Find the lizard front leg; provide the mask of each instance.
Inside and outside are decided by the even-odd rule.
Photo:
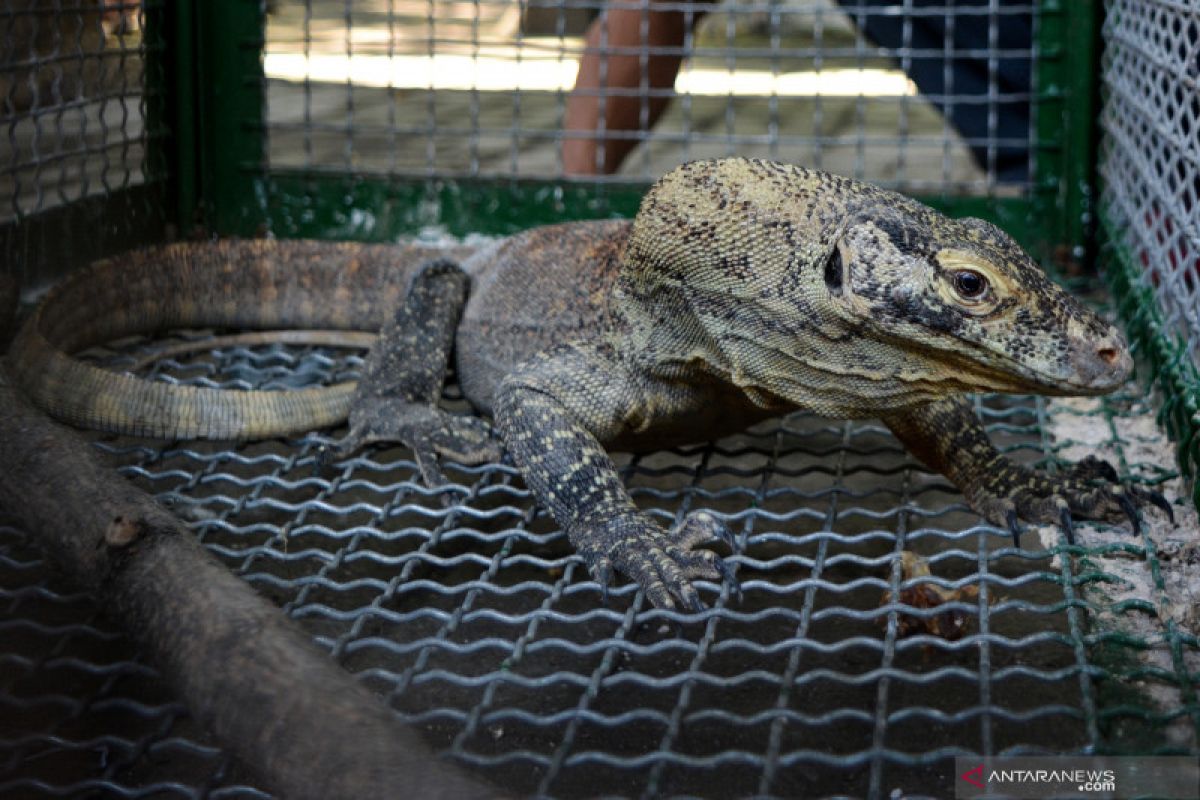
[[[451,414],[437,407],[444,383],[455,332],[464,305],[469,281],[465,273],[452,261],[438,260],[423,266],[413,279],[405,299],[392,318],[385,323],[366,360],[363,375],[356,388],[349,415],[350,433],[333,448],[331,455],[344,458],[371,442],[400,442],[413,450],[424,483],[432,488],[446,483],[438,464],[439,454],[472,464],[498,460],[502,452],[486,421],[477,417]]]
[[[1074,544],[1073,517],[1117,522],[1128,517],[1136,533],[1140,531],[1137,504],[1151,502],[1173,517],[1169,504],[1158,492],[1119,483],[1115,469],[1104,460],[1091,456],[1057,475],[1050,475],[1014,462],[995,449],[966,398],[960,396],[933,402],[884,417],[885,423],[915,456],[950,479],[963,493],[972,508],[991,523],[1011,530],[1015,546],[1020,546],[1020,520],[1061,524],[1070,543]]]
[[[693,512],[669,532],[635,506],[601,442],[614,440],[623,434],[643,432],[655,422],[686,411],[699,399],[696,388],[637,377],[601,347],[566,345],[534,358],[519,367],[500,385],[495,401],[495,421],[509,451],[537,500],[551,513],[601,584],[606,587],[614,569],[637,581],[657,608],[674,608],[677,601],[692,611],[705,608],[690,578],[731,578],[723,562],[714,552],[694,547],[719,537],[730,538],[724,526],[708,511]]]

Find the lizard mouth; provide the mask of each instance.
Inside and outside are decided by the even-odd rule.
[[[1114,391],[1127,381],[1133,369],[1133,360],[1128,348],[1119,332],[1110,326],[1106,336],[1099,338],[1067,337],[1067,355],[1059,362],[1060,372],[1057,376],[1051,373],[1051,383],[1044,391],[1055,394],[1100,395]]]
[[[1122,339],[1115,331],[1101,340],[1069,341],[1066,355],[1039,363],[1014,357],[1009,353],[992,348],[986,343],[977,343],[976,356],[955,353],[943,361],[953,382],[963,385],[965,391],[992,391],[1006,393],[1033,393],[1051,396],[1091,396],[1111,393],[1125,383],[1132,371],[1133,360]]]
[[[1133,360],[1125,344],[1115,334],[1097,343],[1070,342],[1066,356],[1055,364],[1044,366],[1009,360],[998,376],[1005,383],[1016,383],[1009,391],[1029,391],[1051,396],[1084,396],[1103,395],[1113,392],[1127,381],[1133,369]]]

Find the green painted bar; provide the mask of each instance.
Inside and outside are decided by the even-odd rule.
[[[436,228],[454,236],[473,234],[504,235],[539,225],[578,219],[622,218],[634,215],[646,188],[645,184],[577,184],[534,180],[488,179],[449,181],[357,178],[347,175],[274,172],[254,183],[253,196],[260,201],[268,230],[281,238],[330,238],[369,241],[389,241]],[[1030,221],[1029,202],[1019,198],[948,197],[936,196],[919,198],[951,216],[975,216],[995,222],[1028,247],[1036,230]]]
[[[1070,261],[1090,268],[1095,261],[1097,158],[1100,128],[1098,123],[1100,59],[1101,47],[1100,33],[1103,11],[1099,0],[1073,0],[1067,7],[1069,42],[1063,42],[1067,58],[1066,121],[1064,160],[1065,195],[1061,212],[1063,223],[1063,242],[1068,249]]]
[[[146,4],[144,37],[148,54],[154,54],[145,61],[147,96],[147,130],[163,132],[162,141],[146,155],[147,172],[151,181],[165,181],[170,202],[168,217],[186,236],[197,217],[198,189],[197,159],[198,155],[196,99],[195,94],[196,67],[192,0],[170,0],[170,2]]]
[[[224,235],[252,235],[262,230],[261,206],[251,199],[256,179],[265,165],[265,81],[262,56],[265,45],[265,9],[262,3],[240,0],[205,0],[194,4],[193,20],[198,70],[195,82],[199,121],[197,158],[203,219],[210,231]]]
[[[1152,287],[1145,284],[1135,256],[1116,244],[1120,239],[1116,227],[1105,214],[1101,214],[1100,232],[1104,239],[1100,251],[1103,270],[1122,324],[1139,364],[1149,368],[1142,378],[1160,392],[1162,401],[1157,420],[1176,444],[1176,457],[1182,472],[1194,479],[1200,474],[1200,375],[1189,357],[1187,342],[1167,328],[1157,305]],[[1200,509],[1200,481],[1195,481],[1192,488],[1192,502]]]
[[[1064,121],[1063,102],[1065,65],[1063,40],[1066,34],[1066,22],[1061,0],[1040,0],[1036,16],[1035,43],[1038,54],[1035,64],[1034,125],[1035,166],[1031,204],[1038,226],[1036,257],[1043,261],[1049,261],[1059,254],[1055,252],[1061,226],[1056,222],[1062,211],[1061,189],[1064,153],[1062,134]]]
[[[1040,247],[1033,252],[1042,260],[1065,266],[1090,266],[1089,245],[1094,233],[1095,159],[1098,130],[1095,119],[1098,96],[1099,33],[1103,7],[1095,0],[1039,0],[1035,40],[1038,56],[1035,70],[1035,169],[1032,205],[1035,218],[1041,222]]]

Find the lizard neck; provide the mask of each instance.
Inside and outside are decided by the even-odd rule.
[[[847,180],[790,166],[737,160],[676,173],[648,194],[632,228],[612,299],[621,330],[614,343],[640,370],[666,378],[706,379],[738,387],[752,405],[765,409],[807,408],[833,417],[871,416],[945,395],[947,388],[927,372],[927,359],[912,357],[867,338],[830,301],[822,270],[847,212],[848,187],[829,185]]]

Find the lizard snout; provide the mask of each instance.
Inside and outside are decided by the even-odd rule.
[[[1115,329],[1110,329],[1109,334],[1101,339],[1076,340],[1071,342],[1070,353],[1070,364],[1075,373],[1075,382],[1085,389],[1099,393],[1112,391],[1127,379],[1133,368],[1133,360],[1123,339]]]

